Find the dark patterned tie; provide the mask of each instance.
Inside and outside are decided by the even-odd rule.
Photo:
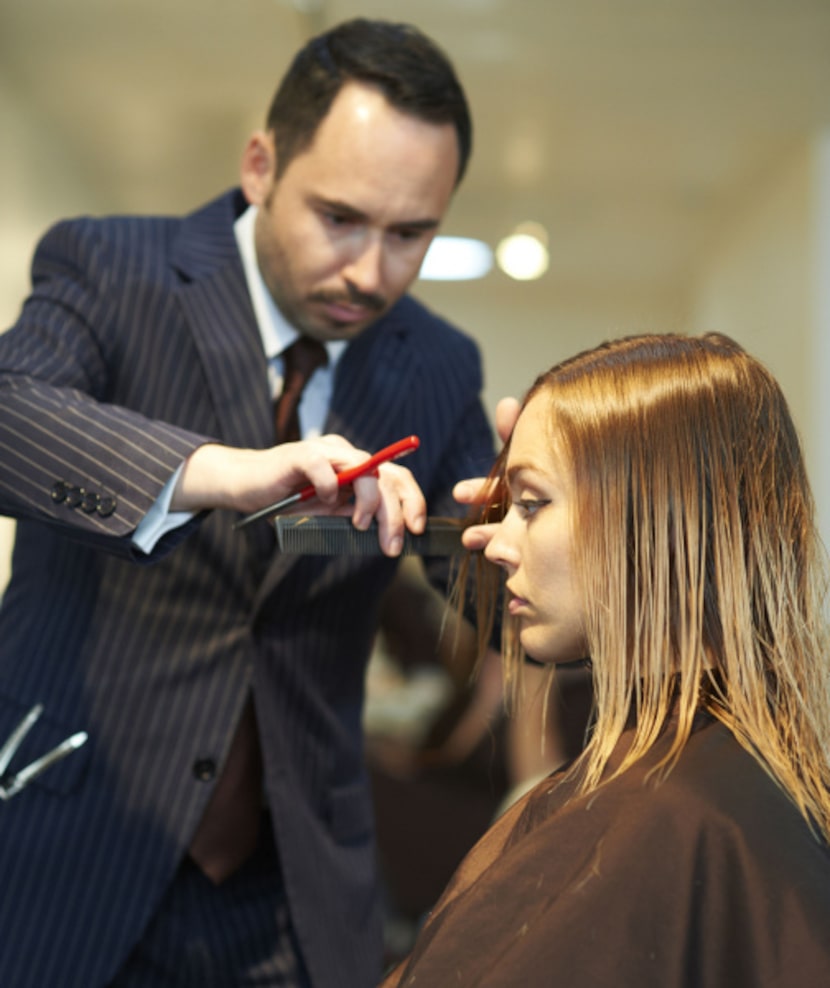
[[[304,387],[315,370],[327,364],[328,356],[323,344],[306,336],[301,336],[283,352],[285,366],[283,391],[275,406],[275,430],[278,443],[296,441],[300,439],[300,430],[298,412],[300,400]]]

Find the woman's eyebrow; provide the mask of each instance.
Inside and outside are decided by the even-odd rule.
[[[521,480],[524,474],[531,474],[538,478],[542,472],[541,466],[530,461],[516,463],[509,465],[504,476],[508,484],[516,483]]]

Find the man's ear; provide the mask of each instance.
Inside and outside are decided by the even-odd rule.
[[[275,174],[275,151],[273,137],[264,131],[253,132],[243,152],[240,167],[240,184],[248,204],[259,206],[264,202],[272,185]]]

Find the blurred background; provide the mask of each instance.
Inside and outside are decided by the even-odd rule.
[[[477,338],[485,359],[487,407],[492,411],[499,396],[523,393],[538,373],[565,356],[619,334],[641,331],[726,331],[768,364],[783,386],[804,439],[826,542],[830,530],[830,212],[830,0],[206,0],[3,0],[0,12],[0,330],[13,323],[28,286],[28,266],[36,239],[55,219],[83,213],[186,212],[236,183],[239,157],[250,131],[261,126],[275,85],[295,50],[312,34],[348,17],[363,15],[415,22],[451,54],[470,98],[476,127],[473,161],[441,232],[480,240],[493,252],[516,230],[533,233],[548,253],[536,279],[511,278],[497,263],[477,281],[417,281],[415,293]],[[441,888],[452,865],[487,823],[513,782],[534,770],[510,764],[522,746],[498,717],[499,671],[484,670],[471,694],[466,687],[470,656],[448,671],[437,634],[442,614],[411,568],[406,568],[403,598],[393,596],[371,677],[367,718],[391,911],[412,922]],[[6,579],[12,523],[0,518],[0,591]],[[549,740],[548,762],[567,754],[561,734]],[[552,727],[566,723],[569,704],[562,702]],[[446,718],[461,698],[461,721]]]

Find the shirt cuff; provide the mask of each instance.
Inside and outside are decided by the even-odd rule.
[[[146,554],[150,554],[160,539],[168,532],[182,526],[195,516],[193,512],[169,511],[170,502],[184,464],[181,464],[167,482],[153,505],[134,531],[131,543]]]

